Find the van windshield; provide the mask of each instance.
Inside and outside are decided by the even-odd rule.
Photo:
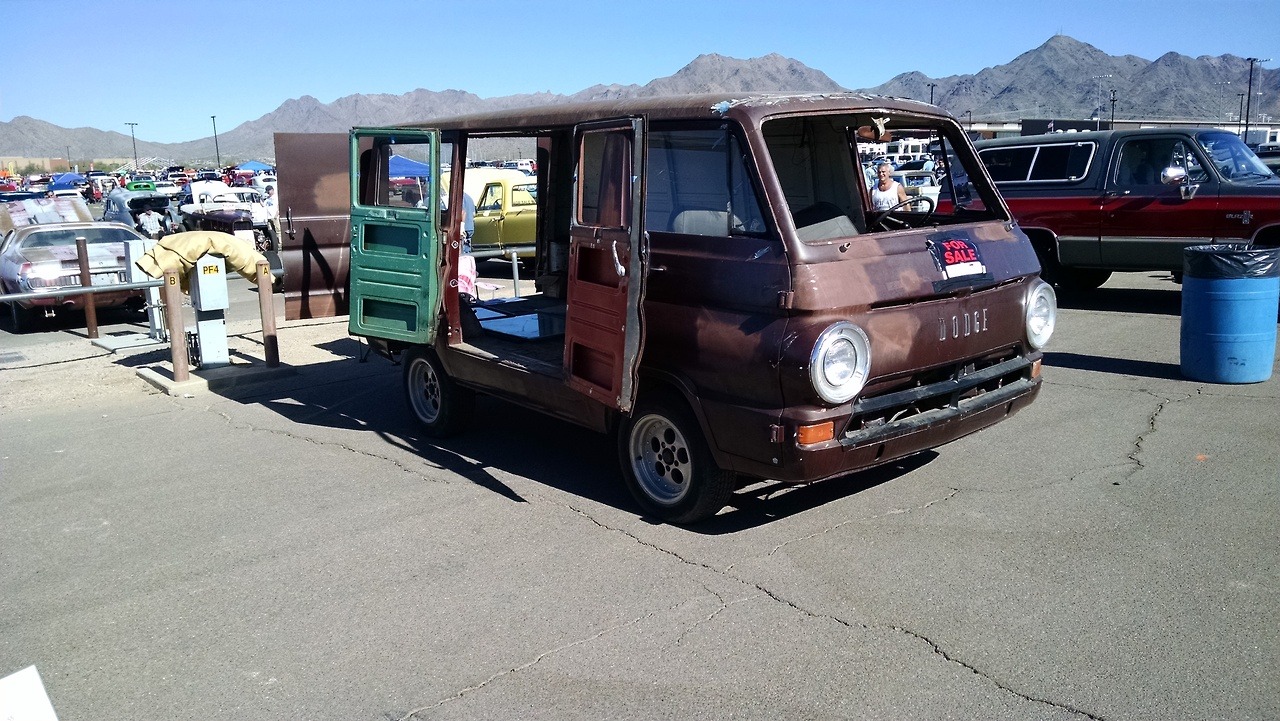
[[[991,191],[974,185],[973,178],[982,178],[969,167],[975,162],[960,127],[935,119],[864,114],[779,117],[764,124],[763,133],[774,168],[784,192],[800,241],[812,242],[927,225],[942,225],[1003,217]]]

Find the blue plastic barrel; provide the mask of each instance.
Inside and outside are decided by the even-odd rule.
[[[1182,375],[1190,379],[1218,383],[1253,383],[1270,379],[1276,354],[1277,314],[1280,309],[1280,248],[1256,248],[1242,244],[1216,244],[1187,247],[1184,251],[1180,347],[1180,366]]]

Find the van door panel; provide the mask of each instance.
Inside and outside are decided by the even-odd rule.
[[[564,359],[567,385],[613,408],[628,412],[634,402],[636,369],[643,337],[640,313],[644,273],[641,240],[643,201],[639,179],[643,176],[643,121],[636,118],[579,126],[575,138],[577,177],[574,220],[571,226]]]
[[[350,190],[347,133],[276,133],[274,139],[279,181],[279,197],[285,313],[286,320],[329,317],[348,312],[347,280],[351,239],[349,205]]]
[[[441,303],[440,260],[441,250],[436,231],[439,225],[439,135],[437,131],[413,129],[357,129],[352,131],[351,164],[359,169],[359,193],[351,198],[352,237],[349,330],[352,334],[428,345],[434,340]],[[400,148],[402,153],[411,148],[416,153],[427,153],[432,174],[422,208],[389,192],[388,159]],[[367,149],[361,141],[368,137],[373,145]]]

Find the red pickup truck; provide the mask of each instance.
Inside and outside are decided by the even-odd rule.
[[[1243,242],[1261,246],[1280,246],[1280,179],[1233,133],[1211,128],[1150,128],[1001,138],[975,142],[980,158],[1039,255],[1043,279],[1065,289],[1093,289],[1103,284],[1114,271],[1168,270],[1180,278],[1184,247],[1206,243]]]

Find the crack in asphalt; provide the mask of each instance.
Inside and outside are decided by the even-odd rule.
[[[664,613],[669,612],[688,602],[687,598],[664,609],[654,610],[621,623],[610,626],[590,635],[543,652],[531,660],[519,665],[493,674],[479,683],[462,689],[450,696],[439,700],[434,703],[414,709],[399,718],[399,721],[408,721],[418,714],[433,710],[447,703],[460,699],[465,695],[481,689],[493,682],[511,674],[525,670],[558,653],[595,640],[609,633],[636,625]]]
[[[253,433],[265,433],[303,442],[317,447],[335,448],[368,458],[387,462],[404,472],[428,482],[450,485],[449,479],[430,477],[403,462],[387,456],[359,449],[343,443],[319,440],[309,436],[297,434],[281,429],[262,427],[247,422],[234,420],[227,413],[209,408],[207,410],[215,413],[226,421],[229,426],[234,426]],[[429,467],[439,470],[444,470],[443,466],[420,458],[421,461]],[[467,474],[455,470],[465,478]]]
[[[883,627],[927,644],[933,653],[950,663],[958,665],[1003,691],[1026,701],[1045,705],[1073,713],[1095,721],[1105,721],[1104,717],[1070,706],[1020,692],[999,681],[990,674],[946,651],[937,643],[919,633],[898,625],[874,626],[855,621],[848,621],[837,616],[812,611],[786,598],[760,583],[756,583],[730,573],[728,568],[720,570],[706,564],[688,559],[678,553],[639,538],[627,530],[608,526],[580,509],[569,505],[571,510],[602,529],[619,534],[641,545],[664,554],[693,567],[709,570],[718,575],[757,590],[774,601],[816,620],[827,620],[850,629],[873,631]],[[723,597],[703,584],[704,588],[721,600],[723,606],[695,625],[706,623],[733,604],[723,602]],[[951,493],[944,497],[932,500],[916,509],[922,509],[954,497],[960,489],[951,489]],[[895,510],[871,518],[906,512],[914,509]],[[832,526],[827,532],[847,523]],[[816,533],[804,538],[811,538],[822,534]],[[742,598],[738,602],[750,599]]]
[[[939,656],[948,662],[959,665],[981,678],[988,681],[1002,690],[1024,700],[1045,705],[1073,713],[1095,721],[1105,721],[1105,718],[1078,708],[1025,694],[1011,688],[997,680],[993,676],[958,658],[945,651],[941,646],[927,637],[909,629],[894,625],[889,627],[895,631],[917,639],[930,647],[933,653]]]
[[[1130,470],[1125,477],[1130,477],[1146,468],[1146,464],[1140,457],[1148,437],[1157,431],[1157,419],[1169,405],[1187,400],[1193,397],[1192,394],[1185,394],[1181,397],[1159,396],[1148,391],[1150,395],[1161,399],[1148,418],[1146,431],[1139,434],[1133,442],[1133,450],[1126,456],[1130,465]]]
[[[701,626],[711,621],[717,616],[731,606],[751,600],[749,597],[743,597],[730,601],[726,601],[724,596],[703,583],[703,588],[711,595],[717,598],[721,605],[704,618],[697,621],[691,624],[681,632],[674,642],[669,645],[676,646],[681,644],[686,636],[694,631]]]
[[[921,505],[913,507],[891,509],[883,513],[854,519],[848,519],[829,527],[807,535],[787,540],[775,546],[766,556],[772,556],[786,546],[793,543],[812,539],[831,532],[847,525],[897,515],[901,515],[927,509],[936,504],[950,500],[960,493],[960,489],[950,488],[948,494],[939,498],[932,499]],[[728,571],[737,564],[731,564],[724,570]]]

